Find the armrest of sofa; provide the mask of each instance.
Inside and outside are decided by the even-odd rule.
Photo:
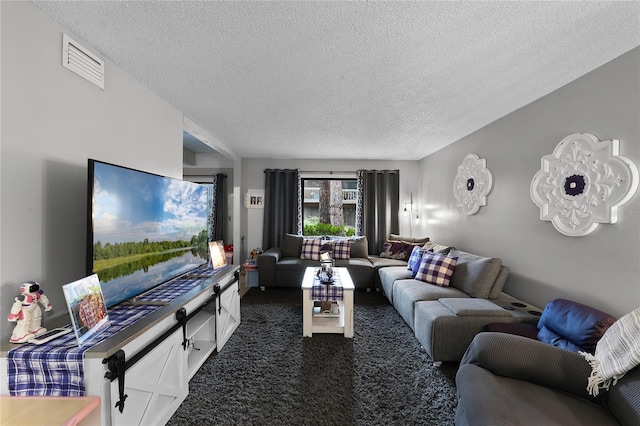
[[[469,346],[461,361],[461,365],[466,364],[474,364],[485,369],[496,375],[507,377],[528,382],[562,391],[580,397],[601,402],[604,397],[605,391],[597,399],[589,395],[587,391],[587,382],[591,372],[591,367],[582,355],[552,346],[542,342],[521,336],[502,333],[484,332],[477,335]]]
[[[282,252],[281,248],[270,248],[258,256],[258,272],[259,284],[261,287],[272,286],[276,285],[276,266],[282,256]]]

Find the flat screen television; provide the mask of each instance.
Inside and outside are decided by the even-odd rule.
[[[88,165],[87,275],[98,274],[106,306],[109,307],[136,296],[154,287],[186,273],[208,262],[208,230],[209,190],[207,186],[145,172],[90,159]]]

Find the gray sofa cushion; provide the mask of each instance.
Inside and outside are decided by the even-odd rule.
[[[393,290],[392,303],[398,312],[414,331],[414,310],[417,301],[434,301],[443,298],[468,298],[468,295],[457,289],[450,287],[442,287],[413,279],[399,280],[394,283]]]
[[[395,259],[384,258],[374,255],[370,255],[368,258],[373,265],[376,270],[383,268],[390,267],[402,267],[407,270],[407,261],[403,260]]]
[[[462,357],[473,338],[489,324],[499,322],[513,323],[514,319],[507,310],[501,308],[485,299],[467,298],[442,298],[437,300],[415,302],[414,335],[435,362],[442,362],[459,361]]]
[[[282,257],[291,257],[300,258],[302,246],[303,238],[302,236],[291,234],[284,234],[281,247],[282,251]]]
[[[511,315],[508,311],[486,299],[456,298],[443,298],[438,301],[450,310],[450,311],[458,316],[498,316],[511,317]]]
[[[412,273],[404,266],[390,266],[388,267],[380,268],[378,271],[378,276],[379,276],[382,289],[387,298],[393,303],[393,285],[396,280],[403,280],[412,278]]]
[[[501,268],[502,262],[500,258],[488,258],[479,256],[462,251],[456,250],[452,250],[449,255],[458,258],[451,280],[449,285],[462,291],[472,297],[481,298],[488,298]]]

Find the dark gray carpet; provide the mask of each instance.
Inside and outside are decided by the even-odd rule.
[[[354,317],[355,337],[351,340],[335,334],[316,334],[311,338],[302,338],[301,290],[291,289],[269,289],[264,292],[253,288],[241,300],[242,322],[223,349],[209,358],[190,382],[188,397],[171,419],[168,425],[263,425],[267,424],[290,425],[453,425],[456,400],[454,380],[457,365],[444,365],[437,369],[415,338],[412,331],[381,293],[356,292]]]

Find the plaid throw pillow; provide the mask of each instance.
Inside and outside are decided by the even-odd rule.
[[[436,253],[426,252],[420,262],[420,266],[415,278],[422,281],[444,287],[448,287],[452,275],[458,258]]]
[[[346,260],[350,259],[350,250],[351,240],[334,240],[333,254],[333,258],[339,260]]]
[[[322,239],[305,239],[302,244],[301,259],[315,260],[318,261],[320,260],[320,249],[322,245]]]

